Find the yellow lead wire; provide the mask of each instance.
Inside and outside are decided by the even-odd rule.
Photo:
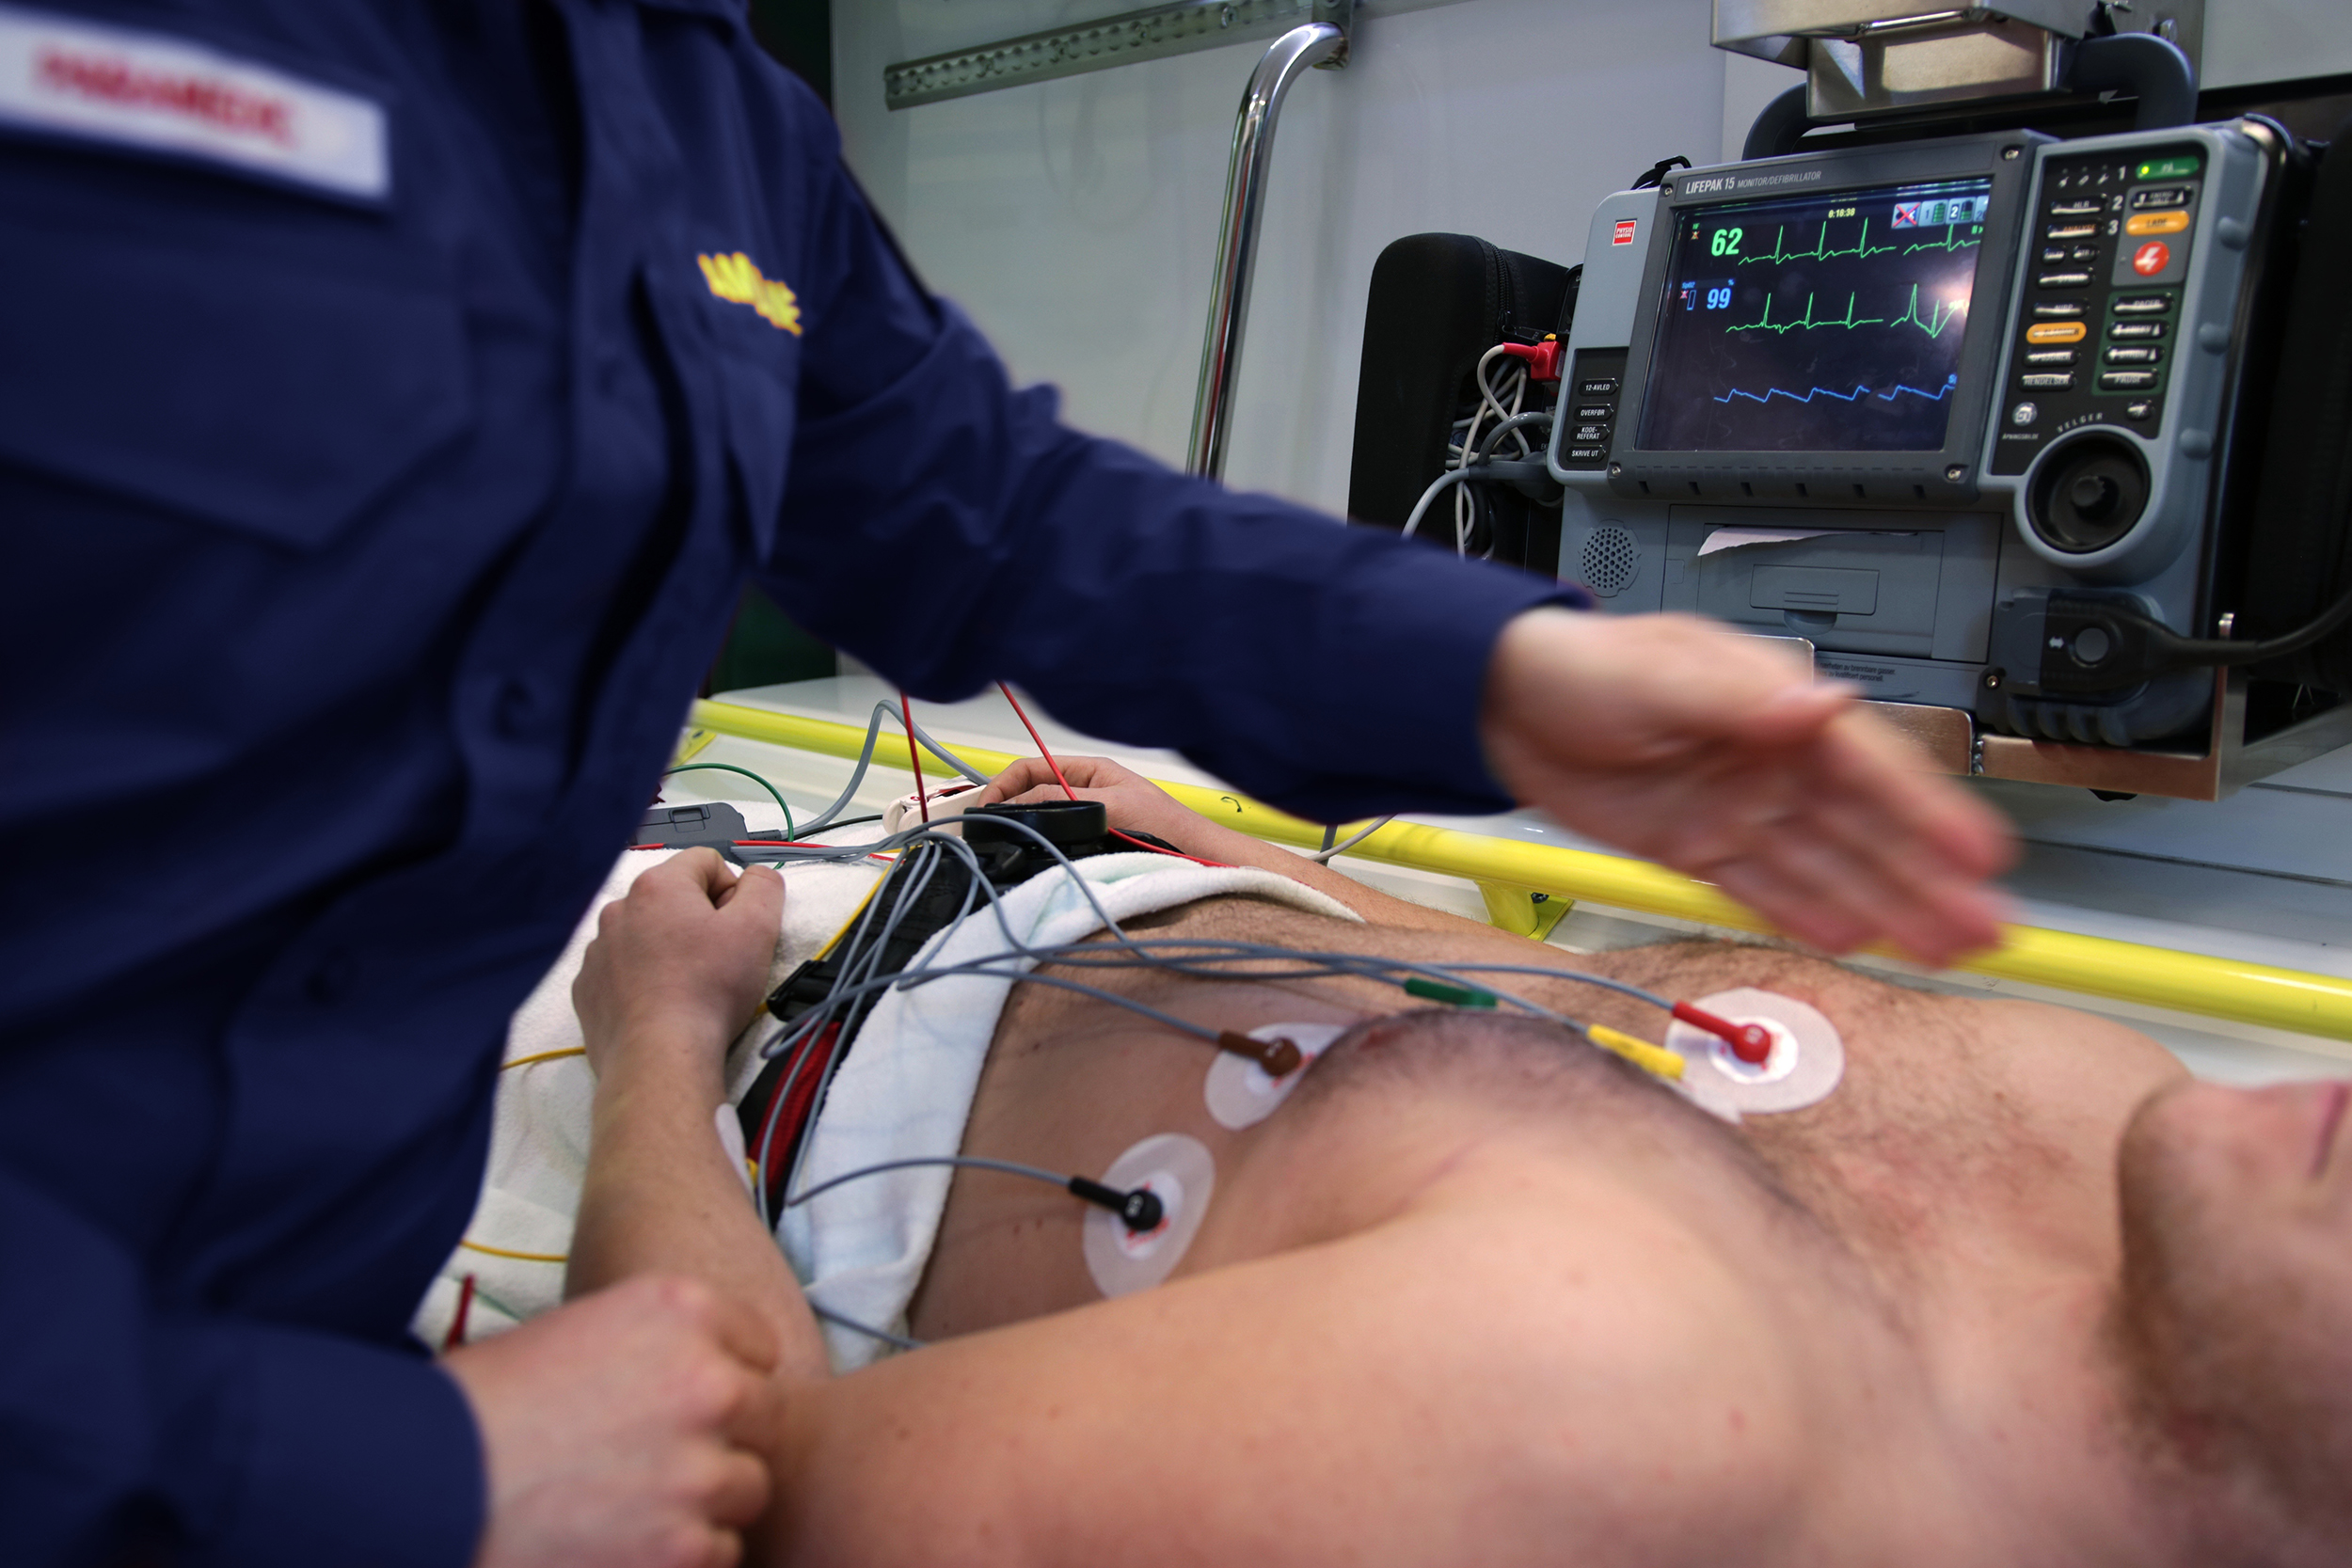
[[[501,1071],[556,1059],[586,1055],[585,1047],[574,1047],[545,1052],[510,1060],[501,1064]]]
[[[1684,1075],[1685,1058],[1672,1051],[1601,1024],[1587,1024],[1583,1029],[1590,1042],[1612,1052],[1658,1077],[1672,1082],[1679,1082]]]
[[[567,1263],[569,1256],[563,1254],[541,1254],[506,1249],[469,1240],[462,1240],[458,1244],[462,1248],[495,1257],[523,1261],[556,1264]]]

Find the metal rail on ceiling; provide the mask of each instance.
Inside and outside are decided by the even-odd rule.
[[[888,65],[883,70],[884,102],[893,110],[1265,38],[1311,22],[1334,22],[1344,27],[1344,8],[1327,0],[1184,0]]]

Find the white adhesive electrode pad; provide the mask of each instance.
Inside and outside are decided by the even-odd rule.
[[[1105,1297],[1115,1297],[1152,1288],[1164,1280],[1183,1257],[1201,1221],[1214,1188],[1214,1164],[1208,1149],[1197,1140],[1175,1132],[1151,1135],[1123,1153],[1100,1179],[1104,1184],[1124,1193],[1141,1187],[1151,1191],[1163,1204],[1162,1223],[1148,1231],[1130,1231],[1120,1217],[1104,1209],[1090,1209],[1083,1224],[1083,1250],[1089,1273]]]
[[[1841,1037],[1834,1024],[1816,1008],[1793,998],[1756,988],[1740,988],[1700,998],[1695,1006],[1735,1023],[1761,1022],[1771,1033],[1773,1046],[1765,1061],[1753,1065],[1740,1060],[1726,1041],[1679,1020],[1669,1028],[1664,1044],[1686,1057],[1686,1090],[1703,1108],[1719,1112],[1725,1106],[1737,1115],[1787,1113],[1819,1103],[1835,1090],[1842,1076],[1844,1061]]]
[[[1259,1064],[1235,1053],[1220,1051],[1210,1066],[1203,1093],[1208,1111],[1220,1125],[1238,1132],[1266,1118],[1305,1077],[1307,1068],[1348,1027],[1341,1024],[1298,1022],[1264,1025],[1248,1032],[1248,1037],[1263,1041],[1290,1040],[1302,1053],[1299,1065],[1278,1080]]]

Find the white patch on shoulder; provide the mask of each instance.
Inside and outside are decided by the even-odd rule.
[[[0,5],[0,123],[83,139],[191,156],[363,200],[382,201],[390,191],[387,114],[381,103],[181,38]]]

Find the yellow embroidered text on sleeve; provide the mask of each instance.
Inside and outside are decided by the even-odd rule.
[[[799,337],[803,331],[795,293],[784,282],[765,278],[756,264],[742,252],[724,255],[699,254],[696,259],[711,293],[721,300],[752,306],[757,314],[778,328]]]

